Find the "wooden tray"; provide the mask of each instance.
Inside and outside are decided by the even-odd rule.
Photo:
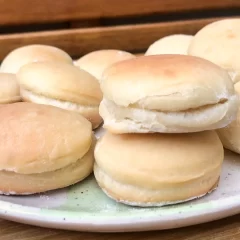
[[[228,17],[240,16],[240,0],[203,0],[199,1],[187,0],[79,0],[72,1],[66,0],[55,1],[51,0],[0,0],[0,62],[12,49],[29,44],[46,44],[55,46],[61,48],[67,52],[73,57],[78,57],[91,51],[99,49],[110,48],[125,50],[134,53],[139,53],[144,52],[149,45],[156,40],[164,36],[177,33],[190,34],[194,34],[205,25],[216,20]],[[33,211],[26,212],[24,206],[21,208],[14,202],[17,198],[7,199],[8,197],[1,196],[1,217],[17,221],[43,226],[50,227],[49,222],[43,221],[39,218],[33,219],[35,212]],[[237,213],[239,209],[238,205],[233,206],[233,202],[229,201],[224,209],[231,208],[231,211],[225,211],[224,216],[208,210],[202,213],[202,217],[197,219],[196,223],[200,223],[205,221],[209,221]],[[62,226],[56,225],[57,221],[52,221],[51,226],[62,228],[66,227],[66,219],[60,214]],[[224,176],[223,180],[228,188],[228,180],[236,182],[233,178],[233,173],[230,178],[227,171]],[[179,226],[178,220],[173,217],[172,225],[164,228],[170,228]],[[95,225],[95,231],[108,231],[107,226],[100,227]],[[68,229],[80,230],[83,225],[71,225]],[[192,218],[185,218],[185,225],[193,224]],[[49,203],[48,197],[40,199],[42,204]],[[150,223],[151,229],[159,229],[159,226]],[[221,191],[216,193],[227,198],[226,193]],[[119,225],[115,225],[115,231],[121,231]],[[9,209],[9,213],[4,208],[4,203]],[[137,226],[134,230],[128,225],[130,231],[136,230]],[[224,207],[216,203],[216,207]],[[183,211],[188,211],[188,208],[184,208]],[[50,215],[56,217],[49,212],[48,220]],[[102,216],[99,221],[102,224]],[[33,205],[36,202],[31,201]],[[183,214],[180,210],[179,214]],[[197,211],[193,211],[195,215]],[[88,223],[92,226],[92,222]],[[150,228],[145,227],[145,230]]]
[[[125,50],[135,53],[145,51],[150,44],[157,39],[167,35],[177,33],[194,34],[205,25],[215,20],[231,16],[240,16],[240,0],[203,0],[199,1],[185,0],[123,0],[119,1],[115,0],[79,0],[73,1],[63,0],[59,1],[45,0],[0,0],[1,7],[0,10],[0,60],[4,58],[9,51],[20,46],[33,43],[54,45],[61,48],[74,57],[78,57],[88,52],[99,49],[108,48],[113,48]]]

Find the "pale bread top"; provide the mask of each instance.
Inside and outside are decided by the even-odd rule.
[[[85,55],[73,63],[75,64],[75,65],[88,72],[94,76],[100,81],[103,73],[106,68],[117,62],[129,59],[135,58],[136,57],[132,54],[125,51],[118,50],[112,49],[107,49],[103,50],[100,50],[89,53]]]
[[[145,54],[145,55],[149,55],[168,54],[182,54],[187,55],[189,44],[190,44],[193,37],[192,35],[178,34],[173,34],[175,35],[170,35],[162,38],[156,41],[150,45]]]
[[[31,63],[23,66],[17,74],[17,77],[20,84],[20,87],[33,93],[58,100],[71,102],[76,103],[81,105],[98,106],[102,98],[102,93],[100,89],[99,83],[95,77],[73,65],[57,62],[39,62],[35,63]]]
[[[114,64],[104,72],[104,76],[101,85],[104,97],[109,100],[120,106],[141,108],[150,110],[169,111],[182,111],[201,107],[212,104],[218,104],[226,101],[235,95],[233,84],[229,76],[226,71],[214,64],[206,60],[195,57],[183,55],[156,55],[154,56],[144,56]]]
[[[233,82],[238,82],[240,79],[240,17],[235,19],[227,19],[214,22],[206,26],[199,31],[192,40],[188,51],[189,55],[198,56],[208,60],[220,66],[228,71],[232,78]]]
[[[16,74],[19,70],[20,68],[26,64],[33,62],[52,61],[63,62],[71,64],[73,64],[71,57],[68,54],[62,50],[58,48],[51,46],[45,45],[36,44],[32,45],[28,45],[21,47],[15,49],[8,54],[3,60],[0,68],[0,72],[11,73]]]
[[[1,155],[0,162],[0,170],[11,171],[24,174],[42,173],[56,170],[67,166],[82,158],[86,154],[90,147],[92,142],[92,132],[91,123],[79,114],[51,106],[29,103],[23,102],[3,105],[0,106],[0,136],[1,140],[0,145],[0,151]]]

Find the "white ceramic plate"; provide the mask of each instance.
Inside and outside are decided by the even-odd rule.
[[[174,228],[192,225],[210,221],[226,217],[240,213],[240,156],[236,154],[226,151],[223,169],[218,189],[212,193],[200,199],[181,204],[171,206],[154,208],[143,208],[131,207],[115,202],[107,197],[100,189],[97,185],[93,176],[80,183],[68,188],[60,190],[32,196],[0,196],[0,217],[10,220],[28,224],[46,227],[82,231],[112,232],[157,230]]]

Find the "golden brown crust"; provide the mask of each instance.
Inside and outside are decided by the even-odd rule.
[[[4,170],[24,174],[28,174],[48,172],[63,168],[75,162],[83,157],[89,149],[92,141],[92,134],[91,123],[79,114],[51,106],[23,102],[21,103],[16,103],[1,106],[0,111],[1,118],[0,119],[0,137],[2,140],[0,143],[0,151],[1,155],[0,164],[0,170]]]

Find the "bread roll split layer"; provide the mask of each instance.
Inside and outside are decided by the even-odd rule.
[[[21,100],[19,84],[18,83],[15,74],[1,73],[0,74],[0,104],[5,104],[9,103],[20,102]]]
[[[210,61],[218,65],[223,68],[228,72],[232,79],[234,83],[240,81],[240,18],[233,18],[231,19],[226,19],[214,22],[206,26],[199,31],[194,37],[190,45],[188,50],[188,54],[191,55],[201,57]]]
[[[0,142],[0,150],[1,154],[0,163],[0,192],[3,194],[32,194],[56,189],[68,186],[80,181],[86,177],[92,172],[94,159],[93,152],[95,142],[91,128],[91,123],[79,114],[51,106],[41,105],[22,102],[24,103],[18,103],[2,105],[0,109],[1,118],[0,119],[0,137],[3,141]]]
[[[73,64],[72,58],[65,52],[62,50],[58,48],[51,46],[38,44],[34,44],[32,45],[28,45],[21,47],[15,49],[8,54],[3,60],[0,68],[0,72],[16,74],[22,66],[23,66],[29,63],[36,62],[62,62],[70,64]]]
[[[224,127],[237,117],[238,99],[234,89],[233,84],[227,72],[210,62],[200,58],[190,56],[178,55],[159,55],[157,56],[144,56],[114,64],[105,71],[101,86],[103,92],[104,98],[100,105],[100,114],[104,120],[104,127],[113,133],[138,133],[161,132],[172,133],[195,132],[216,129]]]
[[[88,53],[79,59],[74,62],[74,65],[77,66],[93,75],[95,77],[100,81],[101,81],[102,75],[103,73],[108,67],[117,62],[129,59],[135,58],[136,57],[132,54],[125,51],[118,50],[112,49],[107,49],[103,50],[100,50]]]
[[[146,55],[150,55],[169,54],[180,54],[187,55],[189,45],[193,37],[192,35],[176,34],[172,35],[170,35],[162,38],[156,41],[150,45],[145,54]]]
[[[78,112],[89,120],[94,128],[98,127],[101,123],[102,119],[99,114],[99,105],[102,98],[102,93],[98,81],[90,74],[72,65],[58,62],[39,62],[37,63],[31,63],[23,66],[17,74],[17,76],[20,86],[21,95],[24,101],[42,104],[51,105],[68,110]]]
[[[217,135],[214,131],[206,131],[198,133],[178,134],[125,134],[117,135],[107,132],[98,142],[95,149],[95,159],[94,174],[99,185],[107,195],[115,200],[129,205],[146,207],[151,206],[160,206],[178,203],[194,199],[202,196],[210,192],[216,188],[219,180],[224,154],[223,147]]]

